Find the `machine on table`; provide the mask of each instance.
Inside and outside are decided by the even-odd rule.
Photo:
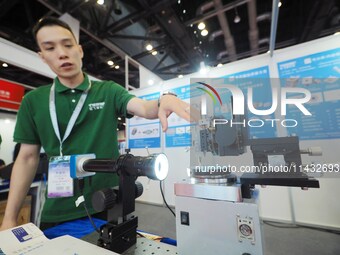
[[[175,183],[177,254],[184,255],[204,255],[208,254],[221,255],[263,255],[263,244],[260,220],[258,209],[258,192],[255,188],[256,184],[263,185],[288,186],[307,188],[319,188],[319,182],[315,179],[311,178],[301,171],[302,162],[300,153],[307,153],[311,155],[321,155],[317,149],[300,150],[298,137],[292,137],[257,139],[249,139],[247,130],[244,126],[212,125],[212,118],[207,118],[200,121],[198,127],[198,138],[193,137],[194,141],[199,140],[191,149],[215,156],[237,156],[244,153],[249,145],[253,155],[254,166],[258,167],[259,171],[244,174],[239,178],[228,168],[213,172],[190,168],[190,179],[179,183]],[[145,157],[135,157],[128,153],[123,155],[116,161],[95,159],[90,155],[81,155],[71,158],[71,168],[74,178],[82,178],[92,174],[88,172],[110,172],[119,174],[119,188],[98,191],[93,197],[93,205],[96,210],[106,212],[108,223],[101,227],[98,245],[118,253],[135,254],[136,235],[138,220],[133,214],[135,207],[135,200],[142,192],[142,186],[135,182],[138,176],[147,176],[152,179],[164,180],[168,170],[168,162],[164,154],[152,155]],[[265,173],[264,169],[272,164],[277,164],[278,156],[281,160],[281,164],[291,170],[287,173]],[[243,122],[244,118],[236,115],[234,122]],[[159,245],[151,254],[158,254]],[[143,255],[147,249],[142,249]],[[199,160],[198,165],[203,165]]]
[[[196,128],[196,140],[193,136],[194,141],[199,141],[192,149],[204,155],[219,156],[237,156],[243,154],[249,145],[252,152],[254,165],[258,171],[242,174],[239,179],[229,168],[206,166],[202,168],[202,161],[192,158],[191,163],[196,160],[198,167],[190,167],[188,180],[175,184],[176,224],[177,246],[179,255],[189,255],[193,254],[200,255],[212,254],[217,255],[263,255],[263,241],[258,206],[258,192],[255,188],[255,184],[264,185],[287,186],[306,188],[319,188],[318,180],[311,178],[301,171],[301,153],[307,153],[311,155],[320,155],[318,148],[300,151],[298,137],[286,137],[255,139],[249,139],[247,128],[242,125],[213,125],[213,118],[204,118]],[[285,173],[264,173],[271,164],[277,163],[277,158],[281,159],[281,164],[291,171]],[[245,117],[239,116],[234,116],[234,122],[243,123]]]
[[[117,173],[119,177],[119,187],[111,188],[100,190],[93,194],[92,199],[93,208],[98,212],[104,212],[108,222],[100,228],[97,245],[105,248],[120,254],[127,252],[126,254],[131,254],[129,248],[135,245],[137,241],[137,234],[138,218],[132,214],[135,210],[135,199],[143,193],[143,186],[136,180],[138,176],[146,176],[151,179],[156,180],[164,180],[167,175],[169,167],[167,157],[163,154],[153,154],[145,157],[133,156],[128,149],[126,154],[120,156],[117,161],[110,159],[95,159],[94,154],[84,155],[75,155],[71,156],[71,176],[76,179],[81,179],[92,175],[96,172]]]

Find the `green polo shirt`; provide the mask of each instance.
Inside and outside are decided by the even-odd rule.
[[[82,109],[70,134],[63,144],[63,154],[67,155],[95,153],[97,158],[117,158],[119,153],[118,149],[117,134],[117,117],[122,116],[129,117],[126,110],[128,101],[135,96],[130,94],[121,86],[111,81],[91,81],[92,85]],[[50,90],[52,85],[46,85],[38,88],[28,93],[23,100],[17,117],[17,121],[14,134],[14,141],[19,143],[34,144],[38,144],[42,146],[49,157],[59,155],[59,141],[53,128],[49,111],[49,98]],[[55,96],[57,117],[60,133],[60,137],[63,137],[70,118],[81,96],[82,92],[88,88],[89,84],[88,76],[85,74],[84,82],[74,89],[71,89],[61,84],[58,78],[55,79]],[[57,222],[70,220],[86,216],[83,206],[76,208],[75,201],[80,194],[77,188],[74,197],[68,198],[47,198],[43,210],[41,222]],[[91,204],[91,195],[96,191],[106,187],[112,187],[118,185],[118,177],[114,174],[108,174],[98,173],[92,177],[91,186],[86,179],[84,193],[90,213],[95,213]]]

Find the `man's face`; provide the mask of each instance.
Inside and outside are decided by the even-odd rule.
[[[43,61],[48,64],[52,71],[56,73],[58,77],[65,79],[71,79],[75,77],[81,73],[83,53],[81,46],[77,44],[74,37],[70,31],[62,27],[58,26],[45,26],[38,31],[37,36],[37,40],[40,50],[39,54]]]

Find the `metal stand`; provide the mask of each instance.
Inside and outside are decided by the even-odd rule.
[[[138,223],[138,218],[134,216],[134,218],[127,220],[120,224],[116,225],[112,223],[108,223],[102,226],[100,236],[97,245],[118,253],[122,253],[135,244],[136,244],[136,234]]]

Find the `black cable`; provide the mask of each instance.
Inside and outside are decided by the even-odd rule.
[[[90,214],[86,205],[86,202],[85,197],[83,193],[84,188],[85,184],[85,183],[84,179],[79,179],[78,181],[79,189],[82,197],[83,196],[84,198],[83,205],[86,212],[87,216],[89,219],[91,224],[96,232],[100,233],[100,231],[95,224]]]
[[[86,205],[85,201],[83,202],[84,208],[91,223],[91,224],[96,232],[100,233],[100,231],[95,224],[90,214],[89,213],[88,209]]]
[[[162,181],[160,181],[160,189],[163,200],[168,209],[169,209],[174,216],[175,218],[176,216],[176,214],[174,212],[167,203],[163,192],[162,185]]]
[[[137,230],[137,235],[139,235],[141,237],[146,238],[146,236],[145,236],[139,232]]]

